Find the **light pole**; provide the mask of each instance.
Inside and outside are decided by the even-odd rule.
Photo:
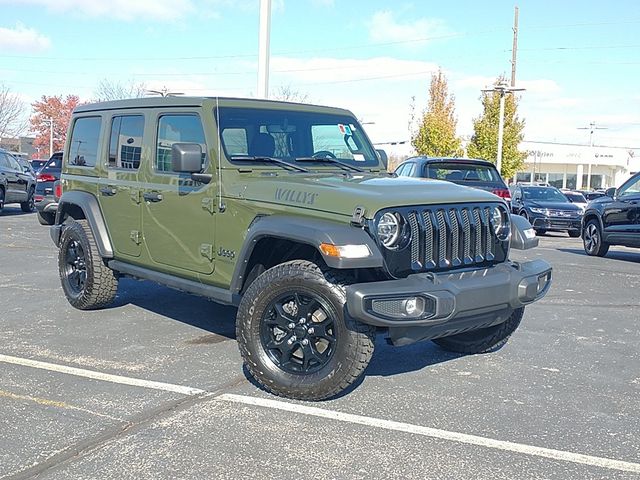
[[[586,189],[590,190],[591,186],[592,166],[594,154],[594,145],[593,140],[594,130],[605,129],[608,127],[597,127],[595,121],[591,121],[588,127],[578,127],[578,129],[583,130],[589,130],[590,132],[589,140],[590,152],[588,165],[587,178]],[[582,187],[582,182],[580,182],[580,186]]]
[[[518,88],[509,86],[506,81],[502,81],[489,89],[483,89],[482,92],[497,92],[500,94],[499,109],[498,141],[497,150],[496,167],[499,173],[502,175],[501,169],[502,161],[503,142],[504,124],[505,94],[517,91],[524,91],[524,88]]]
[[[52,117],[49,117],[43,120],[43,121],[49,124],[50,128],[50,133],[49,152],[49,157],[53,156],[53,135],[54,121]]]
[[[270,43],[271,9],[271,0],[260,0],[260,15],[259,38],[258,78],[258,97],[268,99],[269,69]]]

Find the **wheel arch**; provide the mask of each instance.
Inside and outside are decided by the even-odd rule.
[[[60,232],[63,224],[69,217],[75,220],[86,219],[90,227],[96,241],[96,245],[102,258],[113,258],[113,249],[106,225],[99,206],[98,201],[95,196],[87,192],[75,191],[65,192],[60,199],[53,228]]]
[[[604,233],[603,222],[601,217],[596,211],[592,210],[587,212],[583,215],[582,222],[582,226],[581,231],[584,232],[586,226],[590,221],[595,219],[598,223],[602,235],[604,236],[605,232]]]
[[[323,220],[281,216],[256,217],[250,226],[238,259],[231,283],[231,292],[238,293],[244,291],[253,279],[251,275],[253,268],[260,265],[267,269],[284,262],[297,259],[314,261],[323,267],[345,270],[362,269],[374,269],[383,267],[383,259],[374,241],[363,229],[354,227],[347,223],[343,224]],[[318,247],[323,243],[338,245],[366,244],[372,254],[368,258],[351,259],[331,257],[322,253]]]

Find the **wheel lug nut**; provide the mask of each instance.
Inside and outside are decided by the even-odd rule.
[[[287,342],[288,345],[292,345],[297,339],[297,338],[294,334]]]
[[[298,323],[301,324],[305,323],[306,320],[304,318],[300,318]]]
[[[301,345],[306,345],[304,346],[308,345],[309,342],[308,339],[304,338],[306,339],[303,339],[301,343],[303,344]]]
[[[291,329],[295,328],[295,323],[289,323],[288,326],[289,329]]]
[[[315,331],[313,327],[310,327],[307,331],[307,333],[311,335],[315,333]]]

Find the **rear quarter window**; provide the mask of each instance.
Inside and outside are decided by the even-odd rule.
[[[81,117],[76,119],[74,123],[69,145],[68,164],[73,166],[94,167],[96,164],[98,153],[99,137],[101,128],[102,118],[97,117]]]

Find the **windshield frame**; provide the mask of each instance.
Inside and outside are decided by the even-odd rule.
[[[233,165],[247,165],[248,160],[234,161],[233,156],[243,156],[270,157],[309,169],[310,162],[306,159],[324,150],[313,151],[314,141],[312,134],[312,126],[334,126],[343,135],[345,144],[344,151],[361,156],[363,160],[336,155],[338,161],[347,165],[362,169],[384,169],[378,154],[366,133],[356,118],[345,112],[321,112],[303,109],[262,108],[239,106],[219,106],[219,121],[217,108],[213,109],[214,118],[219,126],[219,139],[222,150],[228,162]],[[252,153],[250,137],[254,138],[258,134],[269,134],[276,144],[272,155],[268,155]],[[230,129],[244,130],[241,146],[243,151],[233,151],[224,133]],[[318,162],[312,165],[314,169],[331,170],[342,169],[336,162],[325,162],[320,158]],[[255,166],[270,167],[263,162],[256,162]],[[287,155],[282,155],[280,150],[287,148]],[[297,157],[305,160],[298,162]],[[277,126],[282,126],[279,132]],[[275,120],[282,120],[278,124]]]

